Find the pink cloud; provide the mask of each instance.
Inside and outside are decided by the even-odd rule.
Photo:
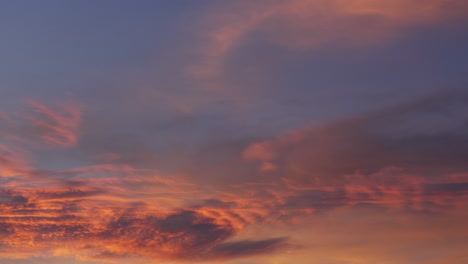
[[[24,177],[29,175],[31,168],[28,164],[28,159],[26,154],[21,149],[0,145],[0,177]]]
[[[463,211],[467,208],[468,180],[465,168],[454,172],[448,171],[457,159],[463,161],[466,141],[462,138],[448,153],[443,153],[438,141],[431,140],[432,134],[427,135],[422,142],[397,144],[394,133],[390,136],[380,129],[401,124],[402,117],[433,106],[429,99],[423,101],[344,120],[339,120],[321,126],[301,128],[285,134],[252,143],[230,157],[238,163],[221,162],[221,173],[236,166],[246,166],[245,175],[239,174],[239,181],[228,182],[219,177],[217,181],[206,180],[194,174],[209,170],[219,164],[208,163],[206,168],[197,163],[199,171],[177,175],[163,175],[154,169],[139,168],[125,163],[98,163],[87,166],[59,170],[34,168],[31,162],[22,155],[20,150],[4,147],[0,156],[0,171],[5,179],[22,174],[28,175],[27,179],[21,178],[0,188],[0,225],[0,236],[5,242],[0,251],[1,257],[63,256],[84,260],[116,262],[121,259],[141,258],[145,261],[222,261],[240,257],[249,257],[289,249],[289,239],[284,237],[288,229],[277,229],[275,234],[241,236],[244,232],[268,224],[282,227],[305,222],[346,211],[359,212],[363,210],[373,216],[382,212],[400,215],[424,213],[450,218],[450,214]],[[35,118],[49,124],[71,127],[63,114],[54,108],[38,105]],[[109,153],[98,158],[104,161],[114,162],[120,156]],[[434,98],[438,104],[446,105],[444,99]],[[268,177],[260,177],[264,173],[270,173]],[[253,163],[258,171],[250,169]]]
[[[251,33],[260,32],[266,33],[270,42],[292,49],[304,50],[320,48],[326,46],[341,46],[348,47],[378,44],[395,38],[408,28],[437,22],[455,17],[463,17],[468,10],[468,4],[463,1],[431,0],[422,2],[417,0],[357,0],[353,1],[343,0],[303,0],[273,1],[243,1],[232,3],[222,9],[215,10],[209,15],[206,22],[208,30],[204,34],[206,41],[201,49],[199,63],[192,66],[189,70],[194,76],[203,77],[213,77],[223,72],[225,60],[233,50],[239,47]]]
[[[79,104],[75,102],[71,102],[58,104],[52,107],[31,100],[27,102],[35,112],[27,116],[32,125],[32,129],[36,135],[46,142],[55,145],[63,147],[70,147],[75,145],[78,140],[78,132],[81,120],[81,108]]]
[[[279,157],[284,150],[289,148],[302,141],[304,136],[310,128],[304,128],[296,131],[292,131],[284,135],[282,135],[272,140],[267,140],[250,144],[242,153],[242,159],[249,161],[260,161],[261,163],[259,170],[263,172],[274,171],[278,169],[278,167],[275,163],[275,159]]]

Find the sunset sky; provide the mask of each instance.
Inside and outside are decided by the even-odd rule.
[[[180,264],[185,263],[230,264],[468,264],[468,0],[79,0],[17,0],[0,2],[0,264],[126,264],[141,263]]]

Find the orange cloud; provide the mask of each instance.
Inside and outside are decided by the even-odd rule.
[[[466,140],[464,136],[454,137],[450,130],[448,134],[453,145],[447,152],[443,147],[447,131],[440,130],[436,135],[419,130],[409,132],[406,126],[404,135],[423,133],[420,141],[407,141],[396,132],[388,134],[388,126],[396,131],[408,115],[412,118],[429,108],[433,111],[446,105],[455,106],[449,97],[436,97],[316,127],[306,127],[286,134],[252,143],[234,157],[236,166],[257,167],[262,172],[269,172],[269,177],[260,177],[255,168],[240,176],[236,184],[220,180],[215,183],[197,178],[195,174],[162,176],[154,169],[138,168],[124,163],[94,164],[82,167],[59,170],[34,168],[19,150],[3,147],[0,156],[0,171],[6,183],[0,189],[0,257],[25,258],[33,256],[60,256],[76,258],[81,261],[116,262],[122,259],[148,261],[224,261],[239,257],[253,257],[291,249],[294,241],[299,240],[303,246],[320,247],[320,243],[314,240],[301,241],[304,232],[320,232],[320,228],[311,228],[292,236],[288,229],[278,229],[271,233],[242,235],[247,230],[268,224],[279,226],[316,221],[317,225],[330,231],[323,248],[343,250],[342,256],[330,258],[334,261],[371,263],[386,254],[359,256],[338,246],[332,246],[342,234],[333,233],[323,216],[338,217],[344,211],[356,214],[363,211],[365,216],[429,214],[447,218],[457,224],[456,231],[461,227],[450,215],[467,210],[468,176],[465,164]],[[49,109],[40,107],[39,115],[48,122],[65,123]],[[396,235],[385,232],[380,236],[370,236],[369,242],[388,237],[390,245],[395,245]],[[431,226],[412,233],[418,243],[425,240],[424,234]],[[353,239],[359,239],[357,231],[348,226],[339,226],[339,230],[353,234]],[[364,242],[352,248],[366,254]],[[120,156],[105,156],[100,159],[112,161]],[[356,224],[359,230],[364,233],[368,226]],[[220,166],[222,170],[233,169],[228,166]],[[437,243],[435,235],[431,233],[430,238]],[[12,185],[8,178],[15,178]]]
[[[235,238],[248,226],[270,223],[280,224],[302,221],[313,212],[332,212],[354,208],[376,208],[438,212],[446,213],[451,208],[467,208],[463,198],[468,195],[468,177],[464,174],[457,174],[449,177],[430,179],[420,176],[407,174],[397,169],[389,169],[370,175],[347,175],[341,184],[326,185],[300,184],[284,175],[282,179],[272,182],[268,179],[229,187],[229,192],[209,191],[208,186],[200,191],[197,186],[176,177],[155,176],[153,171],[138,169],[125,165],[98,164],[93,166],[59,171],[34,171],[39,177],[34,181],[0,190],[0,220],[2,244],[0,256],[28,257],[33,255],[74,257],[80,260],[106,261],[113,262],[123,259],[141,258],[156,261],[168,260],[181,261],[220,261],[238,257],[249,257],[284,250],[290,246],[289,240],[282,235]],[[281,142],[296,144],[292,136],[279,137]],[[169,199],[180,203],[165,203]]]
[[[285,239],[239,241],[233,244],[225,241],[231,238],[248,223],[243,211],[236,208],[235,202],[226,202],[208,201],[200,206],[190,206],[186,203],[204,195],[193,184],[176,177],[163,177],[154,175],[154,171],[134,168],[126,165],[101,164],[87,167],[56,171],[32,170],[34,181],[24,181],[16,186],[0,189],[0,220],[2,244],[0,256],[11,258],[25,258],[38,255],[74,257],[81,260],[108,261],[112,262],[122,258],[140,258],[155,260],[190,260],[222,259],[259,254],[272,251],[284,244]],[[244,243],[253,246],[255,250],[243,247]]]
[[[0,192],[0,225],[4,231],[2,235],[2,246],[23,256],[29,256],[42,252],[45,256],[52,253],[68,256],[74,256],[83,260],[106,260],[113,261],[126,256],[141,257],[154,260],[174,259],[183,260],[195,260],[229,258],[268,252],[280,245],[285,240],[257,241],[245,242],[256,248],[237,248],[237,244],[224,243],[225,240],[233,236],[238,230],[230,218],[224,218],[219,215],[208,215],[203,208],[162,211],[146,205],[108,199],[108,195],[102,190],[90,189],[85,186],[75,189],[49,189],[5,191]],[[0,256],[4,256],[0,250]]]

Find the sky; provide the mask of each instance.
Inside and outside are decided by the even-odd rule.
[[[165,0],[42,1],[22,0],[1,2],[0,19],[0,264],[115,264],[144,263],[179,264],[186,263],[265,264],[468,264],[468,48],[468,2],[464,0]]]

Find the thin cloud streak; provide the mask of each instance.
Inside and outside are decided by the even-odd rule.
[[[32,130],[36,132],[39,137],[45,141],[51,144],[63,147],[69,147],[75,145],[78,139],[78,131],[81,119],[81,107],[77,104],[73,102],[61,105],[56,108],[59,110],[54,110],[44,105],[34,101],[29,101],[28,103],[32,108],[36,114],[29,115],[27,118],[32,124]]]

